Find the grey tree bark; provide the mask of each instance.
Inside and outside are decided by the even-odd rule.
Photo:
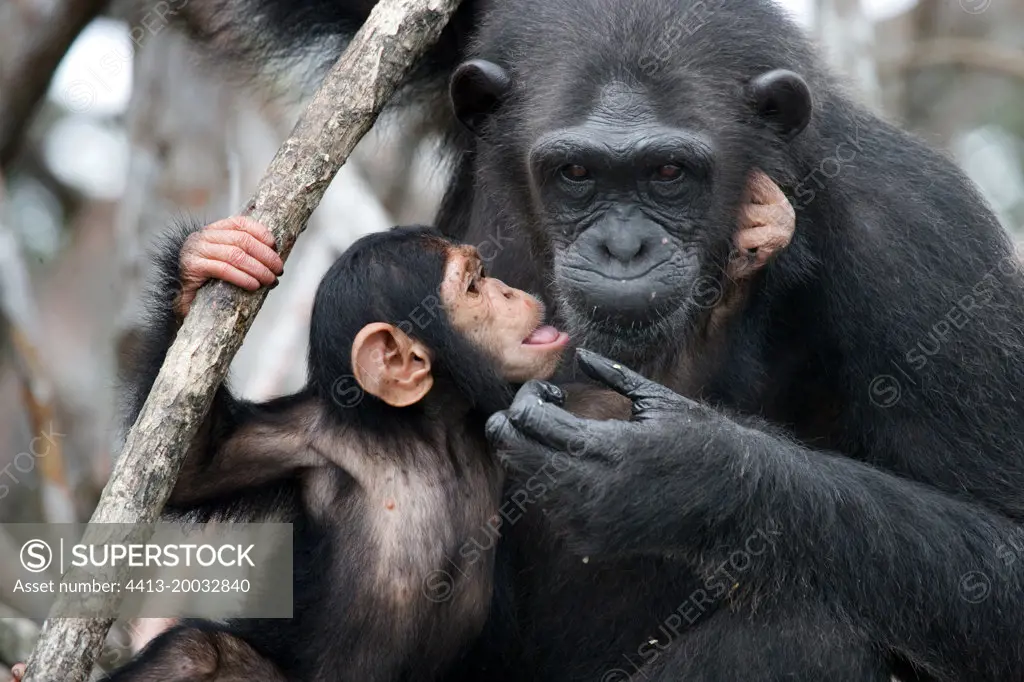
[[[326,77],[290,136],[273,159],[249,206],[251,215],[271,229],[285,259],[330,182],[360,138],[371,128],[379,113],[419,57],[435,42],[458,5],[458,0],[383,0]],[[202,289],[175,341],[136,422],[128,434],[124,448],[87,529],[83,542],[124,541],[95,524],[114,523],[144,524],[156,521],[171,491],[186,450],[267,292],[248,293],[219,281]],[[86,679],[113,620],[108,618],[69,619],[51,617],[45,623],[25,674],[25,682],[79,682]],[[120,602],[117,594],[105,594],[97,608],[110,608]],[[67,613],[71,603],[58,599],[51,614]],[[133,534],[133,543],[143,539]]]

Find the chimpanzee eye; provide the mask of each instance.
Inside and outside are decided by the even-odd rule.
[[[582,182],[590,179],[590,174],[587,168],[577,164],[569,164],[562,167],[559,171],[563,178],[572,182]]]
[[[656,169],[654,178],[656,181],[669,182],[679,179],[682,175],[682,169],[680,166],[673,164],[665,164]]]

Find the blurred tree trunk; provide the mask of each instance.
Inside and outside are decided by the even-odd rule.
[[[1019,233],[1024,222],[1024,74],[1024,4],[1017,2],[992,2],[988,0],[963,0],[956,2],[921,0],[907,18],[904,56],[890,75],[902,94],[900,101],[902,119],[909,129],[924,135],[932,142],[948,147],[973,180],[978,183],[1006,227]]]
[[[23,139],[24,132],[38,104],[45,95],[57,66],[78,34],[107,5],[107,0],[9,0],[0,4],[0,167],[10,162]]]
[[[874,55],[874,26],[862,9],[860,0],[817,0],[814,18],[814,30],[820,45],[825,48],[830,63],[836,72],[850,81],[856,90],[860,100],[877,110],[880,106],[878,79]]]

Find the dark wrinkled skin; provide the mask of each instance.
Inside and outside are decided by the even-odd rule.
[[[629,421],[583,419],[563,410],[564,394],[557,386],[545,381],[531,381],[521,388],[509,409],[495,414],[487,422],[487,435],[507,467],[522,473],[536,471],[554,461],[555,497],[545,509],[554,527],[562,529],[577,552],[586,555],[624,555],[650,552],[665,543],[654,539],[663,533],[678,534],[680,521],[693,528],[711,510],[702,502],[710,495],[694,472],[701,457],[687,457],[692,447],[713,451],[717,441],[763,437],[712,409],[645,378],[618,363],[581,348],[577,352],[578,367],[588,376],[631,400],[633,413]],[[645,490],[647,495],[657,495],[658,480],[671,481],[677,501],[670,530],[653,524],[648,535],[624,525],[608,525],[603,521],[610,499],[627,491]],[[670,460],[662,454],[669,448],[681,454]],[[684,547],[667,545],[660,549],[681,551]]]

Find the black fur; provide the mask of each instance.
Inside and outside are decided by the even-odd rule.
[[[738,484],[743,454],[723,447],[718,464],[698,467],[649,496],[641,486],[621,494],[633,504],[603,507],[593,525],[611,537],[650,537],[645,525],[652,518],[668,524],[695,488],[718,490],[732,525],[699,523],[679,554],[700,559],[693,568],[706,571],[753,531],[780,523],[774,554],[743,574],[738,591],[703,608],[676,639],[681,656],[665,674],[671,679],[778,679],[795,660],[814,655],[821,618],[849,626],[842,639],[867,642],[904,678],[993,681],[1021,680],[1024,564],[1012,538],[1024,512],[1024,406],[1024,282],[1008,238],[974,188],[947,158],[856,104],[826,71],[800,31],[768,0],[467,0],[459,15],[477,30],[469,42],[450,32],[441,52],[494,62],[510,72],[513,88],[475,135],[451,122],[456,168],[438,221],[442,230],[479,245],[495,275],[521,288],[545,289],[550,303],[559,303],[561,282],[549,278],[554,263],[550,230],[528,180],[525,155],[540,133],[585,120],[600,89],[612,79],[640,85],[671,124],[702,127],[718,141],[713,216],[730,221],[747,171],[759,166],[786,190],[798,212],[794,242],[754,285],[747,308],[729,330],[724,362],[701,392],[703,400],[771,420],[797,443],[770,436],[764,450],[749,452],[766,486],[753,490]],[[505,533],[495,616],[461,679],[598,680],[615,668],[646,680],[644,645],[679,606],[707,585],[657,545],[645,556],[585,564],[565,547],[540,513],[530,513]],[[815,99],[813,120],[798,137],[784,142],[754,113],[737,106],[750,82],[772,69],[787,69],[803,77]],[[577,317],[571,333],[594,349],[628,357],[643,373],[673,386],[675,351],[689,332],[684,328],[618,343],[629,329],[607,331]],[[249,0],[247,8],[276,8],[291,37],[336,28],[342,16],[358,22],[369,3],[307,0],[296,15],[283,0]],[[695,664],[707,633],[720,633],[717,668]],[[677,451],[670,444],[660,453],[668,463],[703,450]],[[792,619],[775,641],[779,610],[787,603]],[[720,627],[729,608],[748,626]],[[979,574],[987,577],[989,589],[978,599]]]
[[[480,541],[499,506],[502,475],[483,438],[484,418],[508,404],[512,391],[487,356],[455,332],[438,296],[451,241],[430,228],[411,227],[365,236],[346,251],[324,277],[317,292],[311,319],[308,384],[300,393],[257,404],[235,398],[222,386],[188,453],[167,507],[170,515],[195,520],[283,521],[293,523],[293,619],[235,619],[222,623],[188,620],[157,637],[137,658],[108,678],[112,682],[241,682],[251,680],[427,682],[446,670],[482,628],[490,605],[494,540]],[[434,385],[419,404],[395,409],[361,390],[352,377],[352,339],[371,321],[395,324],[431,350]],[[177,228],[157,252],[157,275],[147,306],[149,314],[126,385],[128,423],[135,419],[179,326],[171,305],[180,291],[179,254],[187,236],[198,227]],[[430,596],[447,585],[451,595]]]
[[[371,322],[390,322],[438,353],[431,369],[440,388],[434,395],[457,395],[470,399],[473,412],[487,415],[508,405],[512,388],[495,372],[495,365],[454,331],[441,305],[437,291],[445,266],[445,248],[452,243],[430,227],[396,227],[386,232],[366,235],[342,255],[326,274],[316,296],[311,317],[308,384],[325,402],[335,405],[338,418],[344,420],[358,419],[360,428],[386,433],[392,432],[391,421],[400,415],[406,422],[410,411],[423,412],[431,407],[431,402],[406,408],[392,408],[368,393],[364,396],[357,411],[336,406],[345,399],[336,393],[346,388],[344,379],[352,377],[351,354],[355,332]]]

